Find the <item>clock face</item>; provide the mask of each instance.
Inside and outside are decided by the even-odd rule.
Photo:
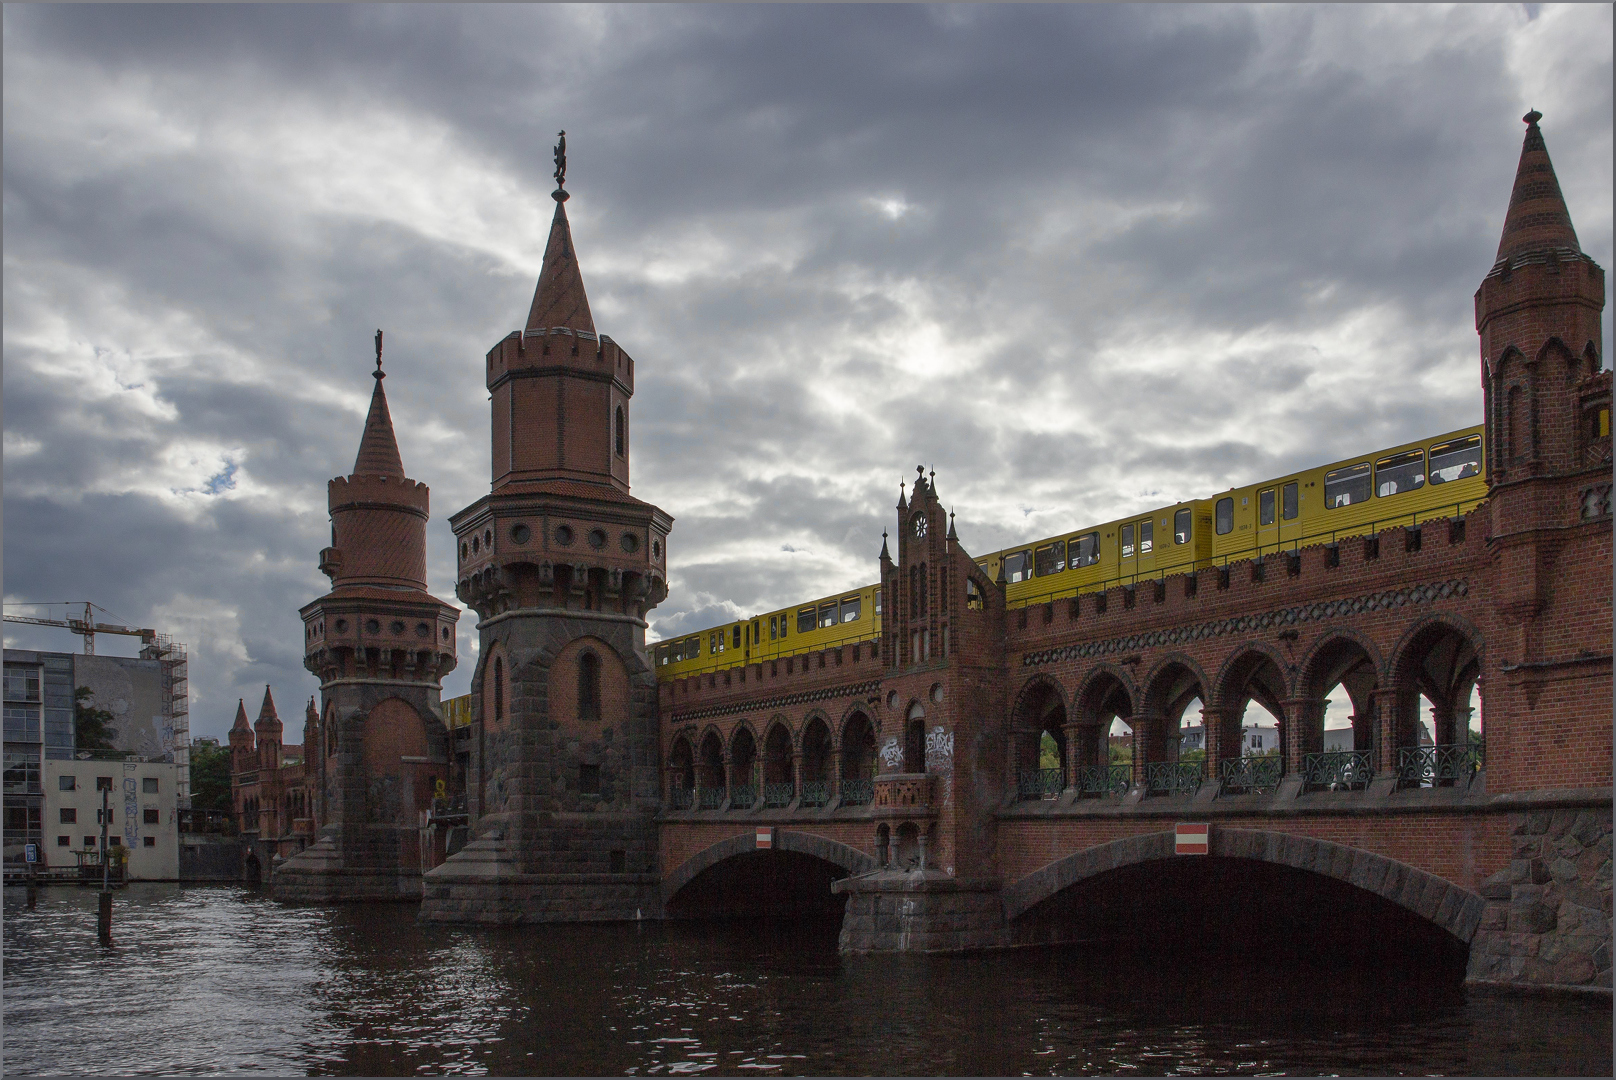
[[[912,519],[912,527],[915,538],[925,538],[927,531],[927,519],[924,511],[914,515]]]

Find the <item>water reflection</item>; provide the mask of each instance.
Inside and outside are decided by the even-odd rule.
[[[96,945],[92,891],[43,889],[36,911],[24,911],[19,890],[6,891],[4,1052],[8,1073],[168,1073],[246,1071],[388,1075],[417,1073],[572,1074],[1039,1074],[1076,1073],[1611,1074],[1609,1004],[1466,997],[1449,983],[1421,980],[1416,972],[1312,970],[1263,962],[1260,948],[1238,961],[1183,953],[1132,958],[1073,949],[1027,950],[969,956],[839,958],[834,923],[659,924],[478,929],[418,925],[411,907],[293,908],[239,889],[136,885],[118,895],[114,947]]]

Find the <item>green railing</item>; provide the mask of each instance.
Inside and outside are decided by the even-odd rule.
[[[763,790],[764,794],[764,806],[770,808],[778,808],[788,806],[791,802],[795,794],[793,783],[788,782],[782,783],[766,783]]]
[[[729,806],[733,809],[750,809],[755,805],[757,798],[757,790],[755,785],[734,785],[730,790],[730,797]]]
[[[1253,793],[1267,793],[1275,790],[1283,773],[1283,761],[1276,755],[1262,755],[1223,760],[1220,765],[1221,792],[1228,794]]]
[[[1483,747],[1480,743],[1459,744],[1399,749],[1398,783],[1402,787],[1451,786],[1458,783],[1468,784],[1476,772],[1480,770],[1484,762]]]
[[[1485,497],[1448,504],[1425,511],[1416,511],[1351,527],[1321,531],[1268,544],[1257,543],[1245,548],[1199,559],[1192,557],[1165,565],[1159,564],[1150,570],[1121,573],[1100,580],[1054,587],[1047,592],[1007,600],[1007,608],[1028,607],[1082,594],[1095,593],[1117,586],[1164,579],[1168,576],[1188,573],[1198,568],[1227,567],[1232,563],[1284,552],[1299,552],[1303,546],[1335,543],[1358,536],[1375,536],[1383,529],[1416,526],[1420,523],[1459,517],[1483,502]]]
[[[1374,774],[1373,754],[1369,751],[1339,751],[1335,752],[1305,754],[1303,758],[1303,772],[1304,790],[1365,790]]]
[[[873,800],[873,779],[844,779],[841,783],[841,803],[845,806],[856,806],[869,805]]]
[[[1153,796],[1167,796],[1193,794],[1198,790],[1203,774],[1202,762],[1154,762],[1145,764],[1145,783],[1146,793]]]
[[[829,802],[831,793],[831,784],[826,781],[805,781],[802,785],[802,795],[800,805],[804,807],[823,807]]]
[[[1063,770],[1059,768],[1047,769],[1017,770],[1017,800],[1038,800],[1058,797],[1064,789]]]
[[[720,809],[725,805],[726,793],[725,788],[697,788],[697,805],[701,810]]]
[[[1080,797],[1107,797],[1125,795],[1131,784],[1131,765],[1126,764],[1079,766],[1074,773],[1074,784]]]

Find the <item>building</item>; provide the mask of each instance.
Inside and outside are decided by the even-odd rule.
[[[305,747],[319,744],[311,738],[317,720],[312,699],[305,708],[304,745],[284,743],[284,728],[267,684],[256,722],[249,724],[244,702],[240,700],[229,738],[231,753],[232,805],[243,846],[245,864],[256,871],[248,876],[260,876],[277,861],[300,852],[313,840],[315,794],[307,780]]]
[[[1080,883],[1123,867],[1182,874],[1174,820],[1198,822],[1199,852],[1283,865],[1396,903],[1470,946],[1476,982],[1609,984],[1609,923],[1582,934],[1579,910],[1608,909],[1611,826],[1610,602],[1611,548],[1610,373],[1599,358],[1604,273],[1580,248],[1532,112],[1497,257],[1476,295],[1484,426],[1485,497],[1404,524],[1302,539],[1200,566],[1018,601],[962,546],[933,474],[904,492],[878,558],[880,615],[844,641],[764,653],[766,618],[727,627],[723,660],[694,675],[659,678],[645,647],[646,614],[664,598],[671,516],[628,492],[634,360],[593,324],[561,190],[527,323],[486,354],[493,451],[490,493],[450,517],[458,549],[456,595],[477,612],[480,645],[466,722],[446,723],[436,679],[453,661],[450,611],[424,591],[425,488],[404,478],[379,381],[353,476],[331,482],[333,592],[304,608],[307,664],[322,677],[316,843],[275,870],[277,895],[337,899],[420,896],[422,920],[505,923],[784,913],[836,899],[845,951],[943,951],[1060,940],[1059,912]],[[1552,842],[1589,855],[1549,884],[1517,874],[1520,849],[1546,850]],[[1201,701],[1200,760],[1181,759],[1184,711]],[[1329,695],[1339,687],[1351,700],[1351,733],[1325,731]],[[1487,708],[1487,746],[1469,741],[1469,701],[1479,686]],[[1104,760],[1115,720],[1128,728],[1129,762]],[[1275,727],[1241,725],[1252,700],[1279,721]],[[438,844],[458,827],[470,831],[464,847]],[[1042,764],[1050,741],[1060,749],[1059,770]]]
[[[83,758],[46,760],[44,776],[44,809],[46,841],[43,850],[43,862],[52,868],[98,863],[101,856],[101,816],[103,791],[109,791],[108,847],[124,849],[127,880],[172,881],[180,878],[180,844],[178,795],[181,766],[163,758],[101,751]]]

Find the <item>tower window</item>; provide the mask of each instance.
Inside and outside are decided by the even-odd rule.
[[[592,652],[586,651],[579,657],[578,674],[578,712],[580,720],[592,722],[599,721],[601,708],[600,699],[600,659]]]
[[[502,658],[496,657],[494,668],[494,678],[493,713],[495,722],[502,721],[504,716],[503,693],[503,677]]]
[[[614,436],[615,452],[618,457],[624,457],[626,453],[625,416],[623,408],[619,405],[616,409],[615,414]]]

